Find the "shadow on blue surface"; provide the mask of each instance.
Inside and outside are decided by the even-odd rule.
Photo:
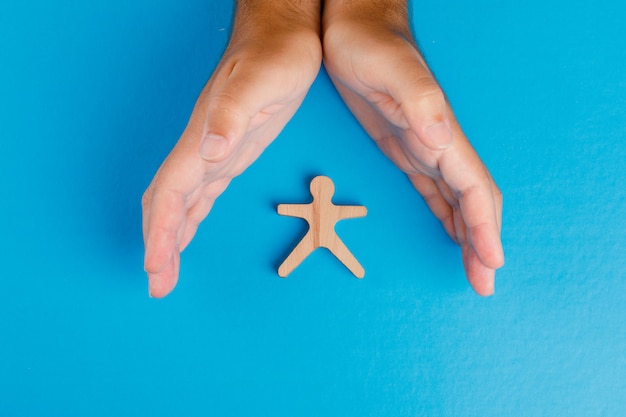
[[[83,121],[90,135],[80,139],[92,142],[79,157],[81,165],[79,183],[85,196],[80,200],[86,205],[80,209],[88,214],[93,235],[104,239],[103,246],[111,263],[121,270],[135,270],[142,265],[141,211],[140,200],[158,166],[178,139],[192,110],[191,106],[224,48],[227,33],[223,32],[206,42],[207,27],[199,18],[184,31],[168,31],[152,33],[150,28],[144,28],[148,34],[134,48],[105,67],[93,67],[90,71],[103,71],[94,79],[106,81],[86,87],[91,118]],[[193,11],[182,8],[172,18],[164,14],[145,24],[167,27],[177,24],[177,19],[188,19],[182,14]],[[124,48],[125,39],[118,31],[117,40],[108,45],[109,50],[98,50],[99,58]],[[207,51],[203,60],[192,57],[200,42]],[[134,27],[133,31],[141,32],[141,28]]]
[[[618,2],[528,2],[520,4],[423,1],[412,6],[420,42],[467,133],[505,194],[503,238],[508,262],[498,275],[494,298],[477,298],[464,279],[459,252],[405,179],[375,148],[338,98],[323,69],[297,115],[273,145],[219,200],[183,257],[181,282],[170,298],[149,301],[141,265],[140,196],[181,132],[197,95],[225,46],[232,3],[139,0],[134,2],[4,2],[0,7],[1,136],[3,193],[0,209],[3,290],[0,295],[0,415],[123,415],[456,416],[619,416],[626,408],[623,386],[626,375],[625,258],[626,62],[626,5]],[[337,231],[367,270],[364,280],[357,280],[327,252],[316,251],[285,281],[276,276],[276,265],[306,230],[306,222],[276,215],[277,203],[310,201],[308,183],[315,173],[327,175],[336,183],[336,204],[365,204],[369,214],[362,219],[337,223]]]

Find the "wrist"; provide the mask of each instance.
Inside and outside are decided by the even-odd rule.
[[[238,0],[236,10],[233,34],[237,31],[255,31],[257,35],[261,35],[278,31],[311,31],[320,35],[321,27],[321,0]]]
[[[365,25],[377,27],[386,27],[393,30],[410,33],[408,20],[408,0],[381,0],[377,1],[365,0],[325,0],[324,5],[324,12],[322,20],[322,24],[323,30],[336,23],[361,23]]]

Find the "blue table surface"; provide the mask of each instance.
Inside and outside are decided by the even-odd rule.
[[[0,143],[2,191],[0,206],[0,416],[97,416],[130,415],[169,416],[626,416],[626,183],[626,2],[532,0],[518,4],[490,1],[414,2],[411,9],[416,36],[466,132],[505,195],[503,238],[507,261],[497,277],[494,297],[476,297],[465,280],[459,252],[406,179],[377,149],[345,107],[322,69],[298,113],[260,159],[230,186],[183,255],[180,282],[174,293],[164,300],[149,299],[142,263],[140,196],[183,129],[198,94],[222,54],[228,38],[233,8],[231,2],[155,0],[95,2],[27,0],[0,4]],[[338,222],[337,231],[366,269],[365,279],[357,280],[326,250],[317,251],[286,279],[279,278],[275,269],[306,229],[305,222],[276,215],[276,203],[308,201],[308,181],[317,174],[330,175],[336,186],[335,203],[367,205],[368,217]]]

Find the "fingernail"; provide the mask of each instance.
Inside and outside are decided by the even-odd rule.
[[[443,150],[450,146],[453,140],[452,133],[448,123],[445,121],[443,121],[432,125],[426,128],[426,133],[428,137],[428,141],[438,150]]]
[[[199,155],[204,159],[210,162],[214,161],[222,157],[226,152],[228,145],[228,141],[222,136],[213,134],[209,134],[204,137],[200,146]]]

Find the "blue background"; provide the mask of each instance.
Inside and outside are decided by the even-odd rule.
[[[502,189],[505,201],[503,240],[508,261],[497,277],[495,297],[476,297],[464,278],[460,255],[403,175],[382,156],[346,109],[322,70],[298,113],[273,145],[220,198],[182,258],[182,277],[174,293],[164,300],[149,299],[142,264],[140,196],[182,131],[198,94],[224,50],[231,24],[232,6],[229,2],[153,0],[95,2],[25,0],[0,5],[0,173],[2,180],[0,210],[0,416],[170,415],[263,416],[613,416],[626,414],[626,254],[626,146],[626,5],[617,1],[528,1],[521,5],[491,1],[416,1],[412,9],[417,38],[471,140]],[[317,174],[329,175],[336,184],[335,203],[367,205],[368,217],[338,223],[336,230],[367,270],[364,280],[357,280],[326,251],[317,251],[286,279],[278,278],[276,268],[307,228],[302,221],[275,215],[276,203],[308,201],[308,181]]]

